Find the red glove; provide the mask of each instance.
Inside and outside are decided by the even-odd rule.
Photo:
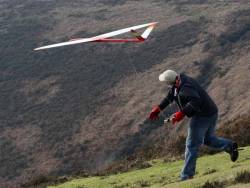
[[[159,117],[158,116],[161,110],[159,107],[160,106],[157,106],[152,109],[148,118],[151,120],[157,120]]]
[[[180,121],[184,118],[185,114],[181,111],[179,111],[175,113],[172,118],[172,124],[176,124],[175,123]]]

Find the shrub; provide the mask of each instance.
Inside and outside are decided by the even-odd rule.
[[[230,138],[236,141],[239,145],[244,146],[249,144],[250,142],[250,134],[248,134],[250,129],[250,116],[246,116],[248,115],[244,116],[238,117],[237,118],[227,122],[218,129],[218,135],[221,135],[219,136]]]
[[[56,184],[60,184],[71,180],[71,177],[63,176],[62,177],[48,176],[41,175],[33,179],[28,182],[21,185],[21,187],[25,188],[29,188],[42,186],[44,185],[51,184],[55,185]]]

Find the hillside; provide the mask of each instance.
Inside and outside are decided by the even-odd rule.
[[[182,71],[196,78],[209,92],[218,105],[220,112],[220,134],[230,136],[239,141],[240,145],[250,144],[249,126],[250,96],[250,63],[250,4],[248,0],[232,1],[202,0],[147,0],[143,1],[121,0],[79,0],[75,1],[29,0],[0,0],[0,94],[0,187],[17,187],[40,177],[78,174],[83,172],[92,173],[108,168],[112,163],[132,156],[136,158],[138,153],[147,158],[166,155],[179,155],[183,152],[186,121],[175,128],[171,127],[166,128],[160,127],[163,118],[154,123],[148,122],[146,118],[152,106],[158,103],[165,95],[166,87],[158,82],[158,75],[167,68]],[[151,22],[158,20],[159,24],[146,43],[138,44],[85,44],[39,52],[32,51],[36,47],[77,37],[87,37],[130,26]],[[174,111],[175,105],[165,112],[168,116]]]
[[[224,187],[231,188],[235,187],[240,188],[249,187],[250,183],[250,147],[245,147],[244,150],[240,151],[240,158],[236,163],[230,162],[228,154],[222,153],[210,156],[204,156],[198,159],[197,164],[197,175],[193,179],[182,182],[179,181],[179,172],[182,167],[183,161],[166,162],[164,159],[153,160],[149,162],[150,167],[142,169],[135,169],[125,173],[119,173],[115,175],[83,178],[78,177],[77,180],[73,178],[69,181],[60,185],[54,186],[48,186],[48,188],[128,188],[126,187],[135,188],[147,187],[154,188],[222,188]]]

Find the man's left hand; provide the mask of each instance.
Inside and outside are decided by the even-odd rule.
[[[185,114],[181,111],[179,111],[174,114],[173,115],[171,119],[172,120],[172,124],[174,124],[182,120],[185,116]]]

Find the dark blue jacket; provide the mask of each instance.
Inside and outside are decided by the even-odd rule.
[[[183,74],[180,74],[181,83],[179,89],[178,89],[174,87],[169,91],[167,96],[162,101],[159,106],[162,110],[174,101],[176,102],[180,109],[186,116],[190,117],[195,116],[199,116],[208,117],[218,112],[218,109],[216,105],[204,89],[192,78],[182,73]]]

